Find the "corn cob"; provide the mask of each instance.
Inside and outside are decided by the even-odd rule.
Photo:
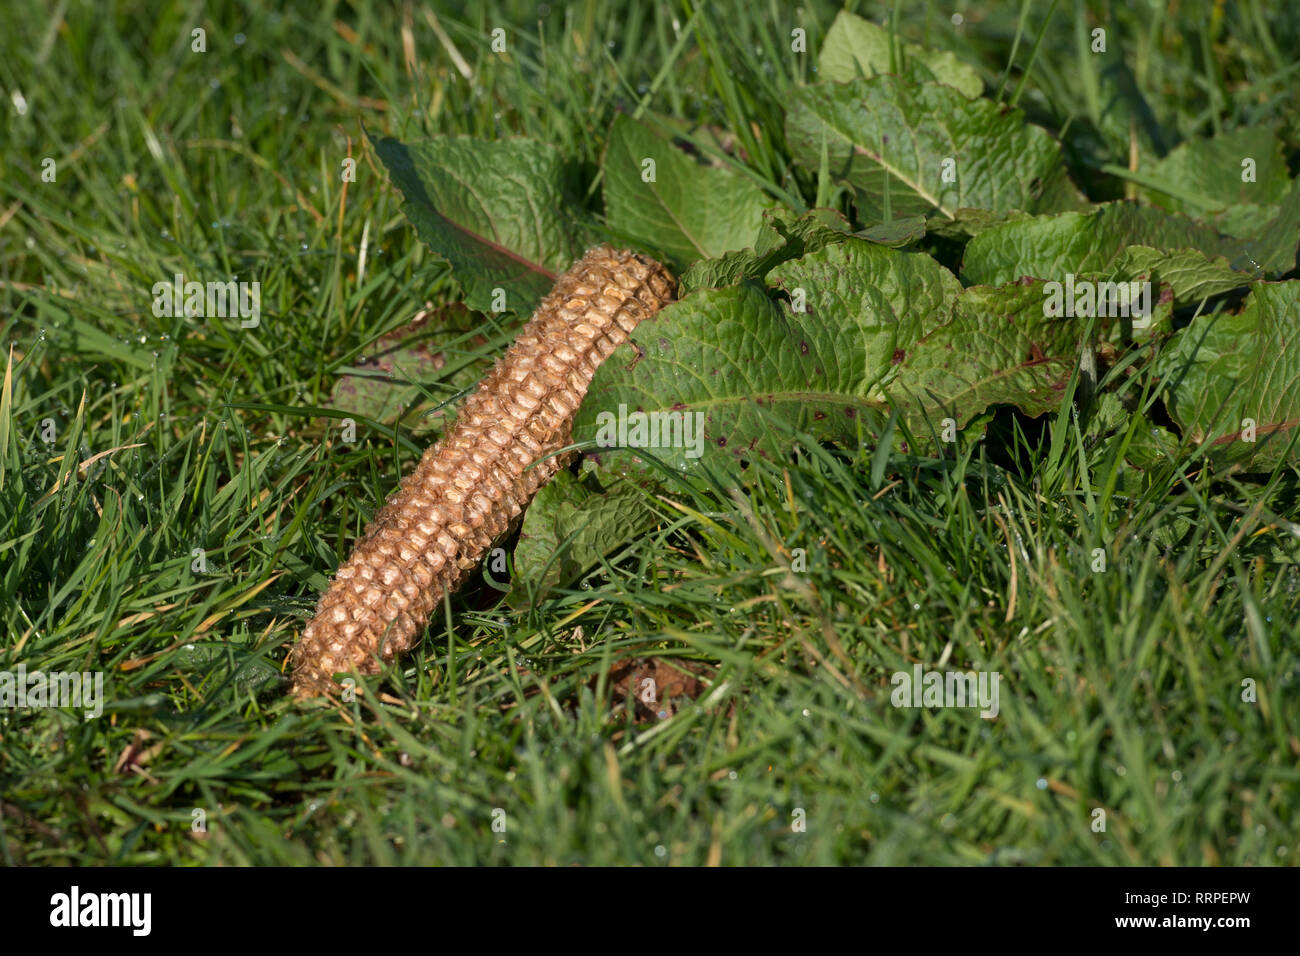
[[[294,695],[308,697],[336,689],[332,674],[349,671],[369,674],[412,647],[445,594],[456,590],[496,538],[508,530],[540,487],[567,463],[568,456],[546,457],[569,443],[573,418],[597,368],[642,320],[651,316],[675,296],[675,281],[662,265],[646,257],[602,246],[592,249],[560,278],[507,352],[463,405],[453,426],[423,456],[419,464],[375,516],[323,596],[292,654]]]

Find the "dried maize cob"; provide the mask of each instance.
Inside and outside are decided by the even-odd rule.
[[[302,698],[334,690],[333,673],[352,671],[374,674],[380,665],[411,649],[445,594],[456,590],[496,538],[508,530],[540,487],[566,463],[567,456],[546,457],[569,443],[573,418],[597,368],[643,319],[650,317],[674,298],[675,282],[662,265],[646,257],[602,246],[592,249],[560,278],[507,352],[463,405],[453,426],[423,456],[419,464],[375,516],[320,602],[293,653],[293,693]]]

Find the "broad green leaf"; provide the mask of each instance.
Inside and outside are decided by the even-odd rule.
[[[480,312],[497,311],[495,289],[505,290],[504,308],[528,315],[553,285],[557,274],[570,266],[583,252],[583,239],[576,218],[563,199],[560,183],[561,158],[558,152],[544,143],[521,139],[494,141],[450,137],[405,144],[387,138],[376,141],[376,150],[406,200],[403,209],[430,248],[449,263],[464,292],[465,303]]]
[[[679,292],[682,297],[698,288],[714,288],[735,283],[745,278],[761,280],[779,263],[795,259],[833,244],[847,242],[854,237],[893,247],[908,245],[925,236],[925,220],[915,217],[874,225],[855,234],[850,232],[848,223],[839,212],[828,209],[814,209],[792,221],[770,210],[753,248],[727,253],[716,259],[701,260],[690,267],[679,279]]]
[[[595,449],[597,459],[610,458],[616,467],[635,471],[643,449],[670,467],[685,473],[702,462],[731,467],[736,460],[779,455],[787,448],[790,427],[827,439],[856,440],[860,417],[879,408],[866,394],[860,348],[849,345],[855,318],[848,315],[796,316],[786,304],[774,302],[759,285],[747,281],[726,288],[701,290],[671,306],[633,333],[634,347],[622,346],[600,367],[575,422],[574,441],[593,441],[602,446],[632,448],[619,454]],[[858,353],[858,361],[845,360],[851,351]]]
[[[942,419],[951,417],[959,429],[994,404],[1011,404],[1032,417],[1059,408],[1078,359],[1088,319],[1044,317],[1044,295],[1040,282],[995,287],[977,286],[965,289],[958,299],[953,320],[930,333],[906,351],[889,392],[918,440],[942,432]]]
[[[725,288],[700,290],[669,307],[632,334],[634,346],[625,346],[601,366],[576,419],[575,440],[646,448],[671,467],[687,471],[698,458],[744,459],[783,453],[795,429],[826,440],[857,441],[861,430],[877,436],[884,420],[881,382],[891,374],[899,351],[915,337],[947,320],[960,290],[956,278],[927,255],[900,252],[853,237],[772,269],[768,277],[786,296],[778,302],[751,280]],[[640,443],[630,427],[616,433],[620,417],[659,415],[660,428],[643,432],[657,444]],[[662,440],[669,414],[683,416],[682,427]],[[687,447],[687,434],[698,443]]]
[[[612,435],[611,427],[621,418],[669,413],[702,416],[702,453],[708,462],[788,452],[798,431],[823,440],[850,442],[879,439],[892,403],[917,439],[942,431],[945,417],[961,428],[976,424],[993,405],[1010,404],[1033,416],[1059,408],[1079,358],[1088,318],[1048,316],[1045,283],[1032,280],[996,287],[961,288],[955,277],[926,255],[896,251],[854,238],[774,266],[767,279],[783,296],[776,301],[751,280],[725,288],[699,291],[672,306],[634,333],[635,346],[615,354],[598,372],[575,426],[575,440],[634,449],[611,457],[623,468],[636,449],[648,447],[671,467],[688,471],[694,457],[670,441],[656,445]],[[1163,295],[1154,322],[1167,326],[1171,305]]]
[[[1160,278],[1172,284],[1180,304],[1245,284],[1252,276],[1252,259],[1243,240],[1221,236],[1211,227],[1156,208],[1118,201],[1096,207],[1091,213],[1067,213],[1011,221],[985,229],[966,246],[961,275],[967,282],[994,285],[1015,281],[1024,276],[1061,280],[1068,273],[1080,275],[1107,275],[1151,269],[1164,270]],[[1278,268],[1278,257],[1266,257],[1269,267]],[[1242,273],[1238,279],[1231,274],[1234,269]],[[1168,262],[1160,263],[1161,255],[1170,257]]]
[[[1252,234],[1277,211],[1262,212],[1284,201],[1291,185],[1281,139],[1274,127],[1246,127],[1211,138],[1188,141],[1175,148],[1165,157],[1143,168],[1143,181],[1149,186],[1144,190],[1154,204],[1192,218],[1216,217],[1216,224],[1231,234]],[[1218,219],[1218,215],[1245,206],[1245,214]],[[1244,181],[1243,161],[1249,161],[1251,182]]]
[[[617,479],[605,490],[590,476],[581,479],[563,469],[539,491],[526,513],[514,554],[514,577],[508,601],[516,607],[556,587],[571,585],[606,557],[635,540],[658,522],[659,517],[643,492],[627,481]]]
[[[819,78],[828,81],[843,82],[858,78],[899,71],[891,69],[890,38],[888,31],[852,13],[840,10],[825,37],[819,59]],[[954,87],[970,98],[979,97],[983,92],[983,84],[977,71],[963,63],[950,52],[929,50],[914,44],[904,44],[901,51],[903,59],[902,70],[904,76],[921,81],[929,79]]]
[[[664,256],[678,267],[754,245],[759,237],[764,212],[777,204],[750,180],[731,170],[704,166],[640,122],[621,114],[611,126],[603,167],[607,226],[618,237]]]
[[[1300,281],[1292,281],[1256,284],[1240,313],[1223,313],[1200,317],[1174,336],[1156,364],[1169,414],[1192,441],[1213,443],[1212,459],[1267,469],[1284,460],[1295,465],[1300,459]]]
[[[1263,225],[1276,219],[1281,209],[1280,205],[1263,206],[1247,203],[1232,206],[1207,217],[1207,221],[1211,222],[1217,229],[1226,235],[1250,239],[1259,235]]]
[[[764,222],[752,247],[728,252],[717,258],[698,260],[679,277],[679,297],[701,288],[715,288],[733,284],[745,278],[760,280],[777,264],[833,243],[846,241],[851,235],[849,224],[838,211],[827,209],[815,209],[792,221],[778,211],[769,210],[764,213]]]
[[[1262,224],[1256,235],[1249,238],[1222,236],[1211,226],[1156,208],[1123,201],[1103,204],[1086,213],[1071,212],[1013,220],[986,228],[971,240],[965,250],[961,274],[967,282],[992,285],[1010,282],[1025,276],[1060,280],[1066,273],[1106,275],[1124,263],[1150,265],[1150,255],[1128,251],[1137,245],[1167,253],[1195,250],[1205,261],[1185,255],[1168,271],[1180,299],[1197,296],[1198,287],[1233,287],[1224,266],[1243,272],[1248,279],[1282,275],[1294,267],[1296,250],[1300,242],[1300,180],[1280,203],[1273,218]],[[1173,282],[1177,272],[1194,270]]]
[[[479,380],[491,362],[475,353],[484,340],[477,332],[483,325],[482,317],[457,304],[423,314],[413,323],[381,338],[354,367],[344,369],[336,380],[331,399],[332,407],[387,424],[404,415],[416,431],[440,429],[452,412],[456,396]]]
[[[1125,452],[1125,461],[1136,469],[1158,469],[1167,465],[1171,458],[1176,457],[1180,444],[1178,435],[1162,425],[1158,425],[1147,416],[1139,411],[1128,412],[1127,408],[1125,413],[1138,416],[1139,423],[1133,434],[1133,438]]]
[[[901,352],[929,331],[949,321],[961,286],[956,277],[927,254],[902,253],[866,242],[858,241],[833,246],[777,267],[768,276],[769,283],[790,295],[792,306],[802,303],[808,323],[838,325],[846,331],[838,359],[844,366],[858,368],[858,389],[883,400],[880,383],[891,375],[901,360]]]
[[[1295,267],[1297,249],[1300,245],[1300,178],[1292,182],[1290,190],[1277,207],[1271,219],[1264,220],[1254,232],[1235,233],[1240,237],[1235,241],[1226,241],[1228,258],[1237,268],[1248,269],[1271,278],[1283,276]]]
[[[1071,212],[1016,220],[987,228],[972,239],[965,249],[961,271],[963,279],[971,284],[1002,285],[1026,277],[1061,281],[1067,273],[1095,275],[1109,274],[1130,245],[1143,245],[1162,250],[1214,248],[1219,238],[1213,229],[1153,208],[1122,201],[1100,205],[1089,213]]]
[[[997,213],[1058,211],[1083,207],[1085,201],[1069,180],[1058,144],[1045,130],[1027,123],[1019,110],[1006,109],[988,100],[970,100],[951,87],[937,84],[913,84],[888,75],[842,83],[824,83],[795,90],[787,117],[787,138],[796,161],[807,169],[817,170],[824,139],[833,175],[855,187],[860,218],[884,220],[919,214],[954,221],[961,209],[973,207]]]
[[[284,678],[280,670],[265,659],[251,654],[243,647],[237,644],[222,642],[191,643],[180,647],[171,659],[176,669],[183,672],[202,675],[213,674],[232,681],[242,694],[257,694],[265,685],[273,686]]]
[[[965,208],[958,211],[955,219],[933,218],[927,222],[927,229],[930,233],[962,243],[990,228],[1008,222],[1019,221],[1032,218],[1029,214],[1018,211],[1008,213],[979,209]]]
[[[1196,304],[1209,297],[1250,285],[1251,278],[1248,274],[1232,269],[1225,258],[1219,257],[1211,259],[1196,249],[1163,250],[1141,245],[1133,245],[1124,249],[1114,266],[1112,277],[1118,279],[1146,279],[1171,289],[1176,307]]]
[[[859,230],[855,235],[872,242],[896,248],[900,248],[917,242],[926,235],[926,220],[921,216],[896,218],[888,222],[879,222]]]

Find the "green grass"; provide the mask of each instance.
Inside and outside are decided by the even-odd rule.
[[[835,7],[813,3],[798,23],[784,4],[556,4],[540,25],[530,4],[476,3],[472,13],[439,10],[441,41],[421,6],[301,4],[268,19],[251,4],[141,6],[69,3],[61,23],[40,3],[16,5],[0,50],[0,313],[7,366],[0,395],[0,669],[104,670],[108,702],[99,720],[53,709],[0,710],[0,858],[7,864],[477,863],[1294,864],[1300,728],[1296,689],[1300,580],[1297,473],[1216,477],[1186,445],[1145,473],[1124,464],[1129,421],[994,417],[988,435],[946,459],[878,459],[867,435],[859,448],[808,447],[786,463],[754,463],[740,492],[720,474],[669,485],[658,530],[615,555],[582,584],[515,612],[478,578],[436,618],[420,650],[340,710],[295,706],[282,695],[283,657],[329,576],[425,440],[409,414],[393,426],[360,421],[356,445],[338,443],[332,386],[380,337],[456,291],[409,226],[363,134],[535,136],[571,157],[571,189],[595,208],[603,133],[617,110],[650,109],[734,132],[748,171],[775,196],[812,206],[820,187],[793,175],[782,138],[783,92],[806,79]],[[905,38],[955,49],[1038,121],[1079,134],[1066,141],[1081,185],[1100,183],[1102,165],[1126,162],[1100,82],[1075,55],[1078,29],[1101,21],[1128,44],[1161,128],[1183,137],[1280,117],[1296,135],[1295,25],[1279,11],[1253,2],[1145,17],[1102,6],[1030,4],[1007,82],[1018,9],[987,16],[900,4],[895,17]],[[1000,716],[891,706],[889,676],[914,664],[1000,672]],[[155,318],[149,288],[174,275],[260,280],[263,324]],[[705,690],[668,719],[638,719],[619,666],[645,657],[696,669]],[[513,328],[508,321],[462,359],[499,355]],[[490,53],[486,35],[506,26],[511,57]],[[792,27],[807,29],[808,58],[788,54]],[[190,52],[193,26],[207,28],[207,54]],[[339,181],[347,155],[359,158],[357,183]],[[58,160],[56,183],[40,181],[43,157]]]

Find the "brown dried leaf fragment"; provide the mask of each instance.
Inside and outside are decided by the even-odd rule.
[[[506,353],[461,408],[454,425],[423,456],[418,466],[376,515],[319,604],[292,654],[294,695],[304,698],[334,690],[333,674],[351,671],[369,674],[412,647],[445,594],[456,590],[496,538],[508,530],[540,487],[566,463],[568,456],[546,457],[570,443],[572,420],[598,367],[641,321],[655,314],[675,296],[675,281],[662,265],[646,257],[602,246],[591,250],[560,278]]]

